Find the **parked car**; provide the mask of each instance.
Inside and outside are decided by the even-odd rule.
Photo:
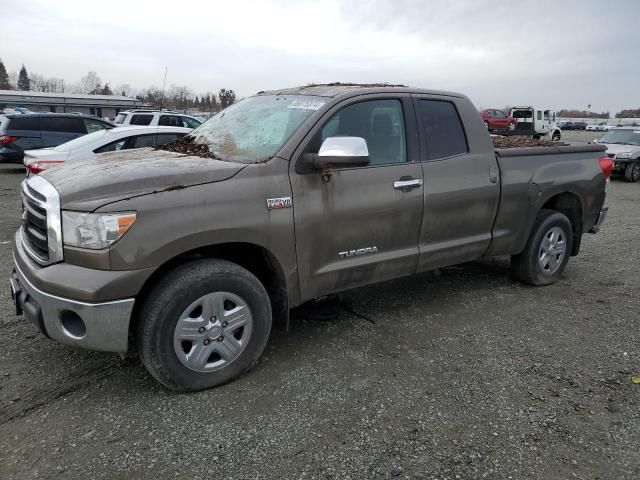
[[[118,112],[113,122],[120,126],[134,125],[143,126],[168,126],[190,128],[197,128],[202,122],[194,117],[176,112],[161,110],[151,110],[139,109],[135,110]]]
[[[558,127],[562,130],[572,130],[576,129],[574,122],[568,121],[562,121],[558,123]]]
[[[514,118],[516,122],[516,130],[518,134],[526,135],[530,135],[534,138],[548,137],[552,140],[557,141],[561,140],[561,130],[556,124],[556,112],[548,109],[539,109],[532,106],[519,106],[517,107],[512,107],[510,111],[510,116]]]
[[[586,127],[586,130],[593,131],[606,131],[612,128],[608,126],[606,122],[601,122],[599,123],[588,124]]]
[[[577,122],[573,122],[574,129],[579,130],[585,130],[587,125],[586,122],[579,121]]]
[[[633,127],[611,128],[602,138],[598,140],[598,143],[606,146],[608,156],[614,159],[613,168],[615,173],[624,174],[625,180],[629,182],[636,182],[640,180],[640,129]]]
[[[48,337],[61,343],[116,353],[136,349],[150,373],[166,387],[183,391],[199,390],[233,380],[255,365],[264,349],[273,324],[287,328],[289,309],[319,296],[489,256],[510,255],[513,276],[528,285],[548,285],[560,279],[570,257],[579,253],[583,232],[597,232],[606,216],[605,189],[612,162],[601,145],[495,149],[485,126],[470,100],[465,95],[400,87],[340,86],[333,84],[263,92],[230,106],[170,148],[104,154],[82,162],[81,168],[66,163],[27,179],[23,185],[23,219],[13,245],[12,293],[16,307]]]
[[[514,130],[516,121],[502,110],[496,109],[484,109],[479,112],[483,120],[487,129],[491,131],[496,130]]]
[[[27,176],[37,174],[49,168],[58,164],[88,157],[107,152],[120,151],[162,145],[182,137],[192,130],[188,128],[178,127],[147,127],[129,126],[127,127],[117,127],[107,130],[101,130],[88,134],[52,148],[25,151],[24,163],[27,168]]]
[[[33,113],[29,114],[13,114],[5,115],[0,121],[0,162],[23,163],[24,150],[38,149],[57,146],[70,140],[95,131],[114,127],[113,123],[92,117],[81,115],[46,113]]]

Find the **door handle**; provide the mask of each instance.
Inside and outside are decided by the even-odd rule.
[[[407,191],[412,189],[421,187],[423,184],[423,179],[403,178],[398,180],[394,181],[393,188],[397,190]]]
[[[497,183],[499,176],[499,168],[496,166],[494,166],[490,168],[490,170],[489,175],[491,183]]]

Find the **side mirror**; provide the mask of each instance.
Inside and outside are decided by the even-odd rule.
[[[331,166],[338,167],[346,167],[365,166],[369,164],[369,156],[367,144],[365,139],[361,137],[346,137],[329,137],[325,139],[320,148],[318,154],[310,154],[310,161],[313,168],[322,170]]]

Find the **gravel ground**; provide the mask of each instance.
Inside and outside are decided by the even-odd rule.
[[[610,215],[601,234],[585,236],[581,256],[572,259],[560,283],[537,289],[516,283],[508,276],[508,259],[469,264],[347,292],[336,303],[338,318],[327,321],[311,320],[308,309],[296,313],[290,333],[275,333],[257,368],[235,383],[196,394],[176,394],[159,387],[135,359],[124,361],[115,355],[77,350],[47,341],[24,318],[14,316],[6,286],[0,301],[0,479],[117,479],[318,478],[361,479],[404,478],[473,479],[640,479],[640,385],[631,384],[630,376],[640,374],[639,231],[640,185],[614,181],[609,188]],[[18,221],[20,171],[0,166],[0,251],[3,278],[7,278],[11,267],[10,241]]]

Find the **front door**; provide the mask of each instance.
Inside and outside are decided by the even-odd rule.
[[[423,205],[422,169],[419,162],[416,128],[411,100],[409,94],[398,94],[393,96],[373,95],[348,100],[332,108],[311,131],[306,144],[299,149],[292,162],[290,176],[292,185],[297,257],[299,268],[300,288],[303,300],[357,286],[415,273],[418,260],[418,243]],[[365,167],[331,169],[325,172],[311,171],[301,168],[304,153],[317,153],[324,138],[338,136],[353,136],[365,138],[368,147],[370,164]]]
[[[424,178],[425,207],[419,246],[420,251],[419,272],[476,259],[487,251],[492,238],[492,228],[500,198],[500,187],[499,170],[492,143],[486,135],[467,135],[458,109],[470,108],[468,102],[452,97],[448,99],[426,95],[414,95],[415,103],[422,142],[421,154]],[[474,112],[468,111],[462,117],[475,120]],[[476,125],[475,131],[482,132]]]

